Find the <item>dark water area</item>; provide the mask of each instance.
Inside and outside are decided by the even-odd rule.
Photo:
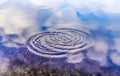
[[[67,0],[65,1],[61,0],[50,2],[47,0],[46,2],[41,0],[40,2],[38,1],[37,3],[31,0],[30,1],[24,0],[19,1],[11,0],[11,2],[7,0],[1,0],[0,3],[0,76],[120,76],[120,34],[119,36],[120,30],[119,31],[120,25],[120,12],[118,7],[119,5],[117,0],[110,2],[111,5],[105,0],[105,2],[99,1],[89,1],[87,0],[82,2],[76,0],[72,2]],[[116,4],[116,9],[114,9],[110,6],[115,6]],[[97,5],[92,5],[95,3]]]

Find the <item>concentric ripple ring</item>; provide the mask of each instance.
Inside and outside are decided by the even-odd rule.
[[[92,46],[92,40],[90,36],[90,35],[85,32],[79,30],[67,28],[60,28],[53,31],[50,31],[41,33],[34,35],[28,39],[27,43],[27,47],[29,51],[37,55],[44,57],[50,57],[55,58],[66,57],[70,54],[78,53],[79,52],[88,48]]]

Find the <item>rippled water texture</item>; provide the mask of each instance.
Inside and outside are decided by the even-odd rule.
[[[15,0],[0,0],[0,76],[120,76],[120,20],[120,0],[105,0],[103,1],[97,0],[51,0]]]
[[[50,57],[66,57],[70,54],[79,53],[79,52],[92,46],[92,41],[88,34],[82,31],[74,29],[64,28],[62,29],[58,29],[55,31],[46,32],[38,34],[35,35],[30,38],[27,43],[28,45],[29,50],[34,53],[41,56]]]

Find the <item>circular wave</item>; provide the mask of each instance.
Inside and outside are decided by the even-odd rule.
[[[92,46],[92,40],[89,34],[86,33],[82,31],[74,29],[66,28],[62,28],[52,31],[45,32],[34,35],[28,39],[27,44],[28,50],[33,53],[40,56],[47,57],[52,57],[57,58],[62,57],[66,57],[70,54],[72,54],[80,52],[82,50],[84,50]]]

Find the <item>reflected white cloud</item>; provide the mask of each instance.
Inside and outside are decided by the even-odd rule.
[[[5,33],[8,34],[15,34],[13,33],[17,34],[20,34],[23,30],[24,29],[29,27],[35,25],[35,23],[34,19],[32,19],[28,13],[24,10],[18,7],[10,6],[12,7],[8,7],[1,9],[0,10],[0,28],[4,28]]]
[[[50,6],[58,7],[62,5],[62,4],[66,4],[67,7],[67,4],[73,6],[75,8],[81,8],[85,7],[88,8],[93,12],[95,12],[97,10],[101,10],[108,13],[120,13],[120,7],[119,9],[120,5],[120,3],[119,5],[120,1],[118,0],[83,0],[85,1],[79,0],[63,0],[65,1],[61,0],[51,0],[53,1],[47,0],[30,0],[30,3],[37,6],[41,6],[52,7]]]
[[[72,55],[68,56],[67,61],[69,63],[74,63],[72,64],[77,63],[83,62],[81,61],[85,58],[84,57],[82,54],[74,54],[76,55]]]
[[[120,53],[114,53],[110,55],[110,57],[113,63],[119,65],[120,67]]]
[[[5,34],[22,34],[25,38],[20,37],[15,39],[10,40],[19,43],[25,43],[26,39],[30,36],[36,33],[44,31],[45,30],[40,29],[44,26],[44,28],[42,29],[48,29],[63,28],[71,28],[80,29],[84,27],[84,26],[90,29],[95,30],[94,32],[97,32],[98,35],[97,35],[99,38],[99,34],[105,35],[108,35],[109,39],[107,42],[107,37],[105,40],[103,35],[97,40],[95,40],[95,43],[93,49],[95,50],[88,50],[87,55],[89,58],[89,59],[97,61],[102,65],[106,65],[107,60],[106,60],[108,52],[108,51],[112,50],[110,48],[114,49],[114,48],[118,51],[115,53],[113,55],[112,53],[110,57],[114,64],[120,65],[120,60],[119,62],[120,56],[117,52],[119,52],[120,52],[120,38],[115,38],[114,40],[111,36],[109,37],[110,34],[117,36],[119,35],[119,24],[120,4],[120,0],[74,0],[29,0],[30,1],[24,0],[20,1],[12,0],[12,1],[9,5],[9,0],[6,5],[3,5],[6,7],[0,7],[0,36],[4,36],[3,39],[2,38],[1,42],[4,42],[8,40],[9,39],[5,38]],[[74,63],[81,62],[83,58],[83,55],[79,55],[79,54],[75,56],[71,56],[67,61],[71,63]],[[3,45],[7,47],[18,47],[16,44],[8,41],[4,44]],[[21,6],[17,5],[17,3],[23,5],[22,1],[25,2],[23,1],[27,2],[28,5],[25,6]],[[113,41],[116,44],[110,44],[114,47],[112,48],[111,46],[109,49],[109,42]],[[0,0],[1,5],[5,0]],[[29,7],[30,11],[26,11]],[[45,6],[48,9],[44,9]],[[79,59],[77,61],[77,58],[81,58]],[[0,58],[1,61],[3,59],[1,58]],[[16,6],[15,4],[16,1]]]
[[[7,0],[0,0],[0,4],[5,2]]]

